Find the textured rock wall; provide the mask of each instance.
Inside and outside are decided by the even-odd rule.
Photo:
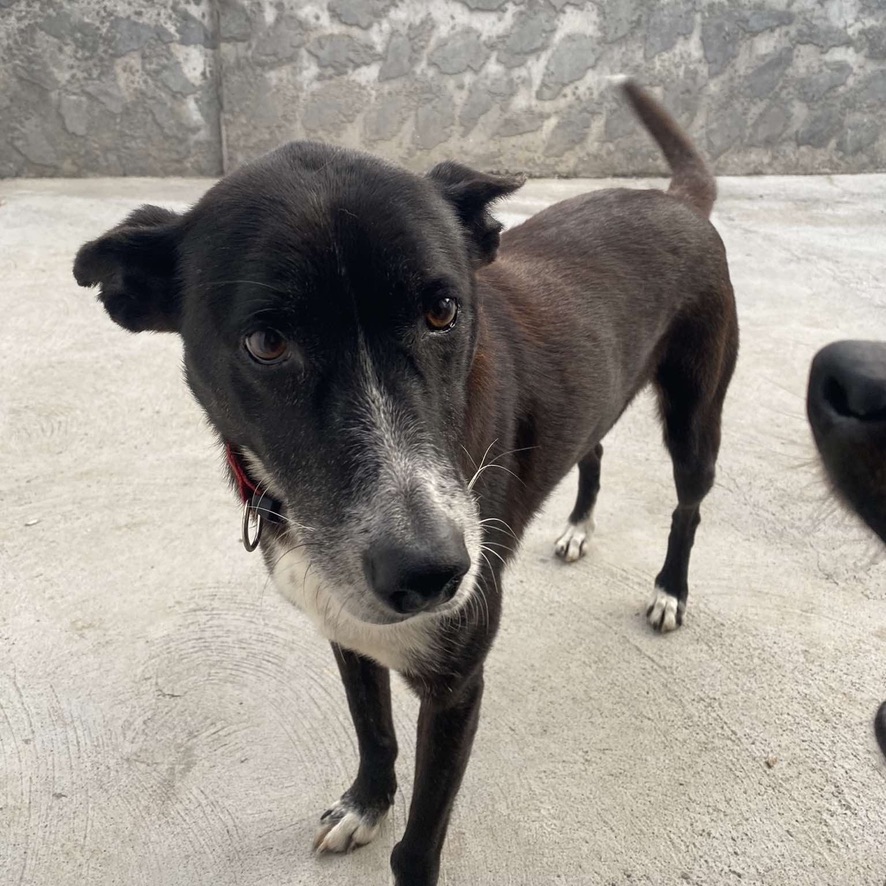
[[[221,170],[215,17],[209,0],[188,3],[148,2],[141,0],[0,0],[0,176],[214,174]]]
[[[217,174],[291,138],[319,138],[368,149],[418,169],[450,156],[491,169],[523,170],[538,175],[644,174],[661,168],[656,151],[606,83],[606,74],[629,72],[655,87],[722,173],[860,172],[886,170],[886,0],[784,0],[780,3],[623,0],[165,0],[0,0],[0,175],[153,174]]]

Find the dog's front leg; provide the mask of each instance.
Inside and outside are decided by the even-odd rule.
[[[397,886],[435,886],[438,881],[441,853],[454,801],[467,765],[478,723],[483,687],[483,676],[481,670],[455,692],[422,698],[418,721],[415,776],[409,816],[403,838],[395,847],[390,861]]]
[[[352,785],[332,808],[323,815],[315,841],[318,851],[346,852],[370,842],[376,835],[383,819],[391,806],[397,786],[394,766],[398,751],[392,716],[389,671],[372,661],[333,643],[332,647],[344,685],[350,711],[357,735],[360,760],[357,777]]]

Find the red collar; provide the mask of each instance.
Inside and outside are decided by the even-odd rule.
[[[254,495],[259,494],[259,488],[251,479],[247,473],[242,463],[239,451],[230,443],[226,443],[225,448],[228,465],[233,475],[237,488],[239,496],[244,503],[250,500]]]
[[[240,499],[245,503],[250,505],[251,509],[259,516],[273,523],[279,523],[283,521],[283,505],[269,494],[263,491],[252,479],[244,466],[239,449],[227,441],[225,447],[227,462],[234,479]]]

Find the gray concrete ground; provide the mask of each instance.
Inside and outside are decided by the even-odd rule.
[[[552,543],[571,504],[575,477],[562,484],[532,527],[508,577],[504,628],[489,661],[484,717],[444,854],[444,884],[882,884],[886,873],[886,767],[875,751],[869,721],[886,692],[886,560],[860,528],[828,500],[813,455],[802,406],[807,367],[815,348],[836,337],[886,337],[886,176],[872,178],[723,179],[715,220],[727,244],[742,322],[742,353],[726,411],[718,484],[705,505],[693,562],[689,618],[681,632],[662,638],[648,630],[641,613],[662,557],[675,492],[648,397],[634,405],[608,440],[596,536],[586,560],[568,567],[552,558]],[[259,562],[239,546],[239,509],[223,481],[220,455],[182,381],[175,337],[129,335],[110,324],[91,294],[76,287],[69,271],[75,248],[145,200],[181,206],[205,190],[206,182],[162,180],[62,181],[0,182],[0,408],[2,412],[0,540],[0,884],[115,884],[259,886],[387,883],[389,853],[403,827],[409,798],[416,703],[398,682],[394,700],[401,742],[400,789],[391,820],[376,843],[348,857],[314,858],[309,847],[318,816],[355,774],[355,744],[330,651],[302,618],[268,587]],[[599,182],[530,183],[502,212],[509,222]]]

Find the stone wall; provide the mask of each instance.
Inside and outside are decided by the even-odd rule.
[[[660,158],[606,81],[606,75],[628,71],[655,88],[698,142],[719,174],[886,171],[886,0],[783,0],[779,2],[653,2],[649,0],[168,0],[0,0],[0,175],[219,174],[288,139],[310,137],[361,147],[420,170],[448,156],[495,170],[523,170],[535,175],[641,174],[661,170]]]
[[[155,175],[187,175],[216,174],[221,171],[217,29],[210,0],[191,3],[151,2],[147,0],[0,0],[0,176]]]

